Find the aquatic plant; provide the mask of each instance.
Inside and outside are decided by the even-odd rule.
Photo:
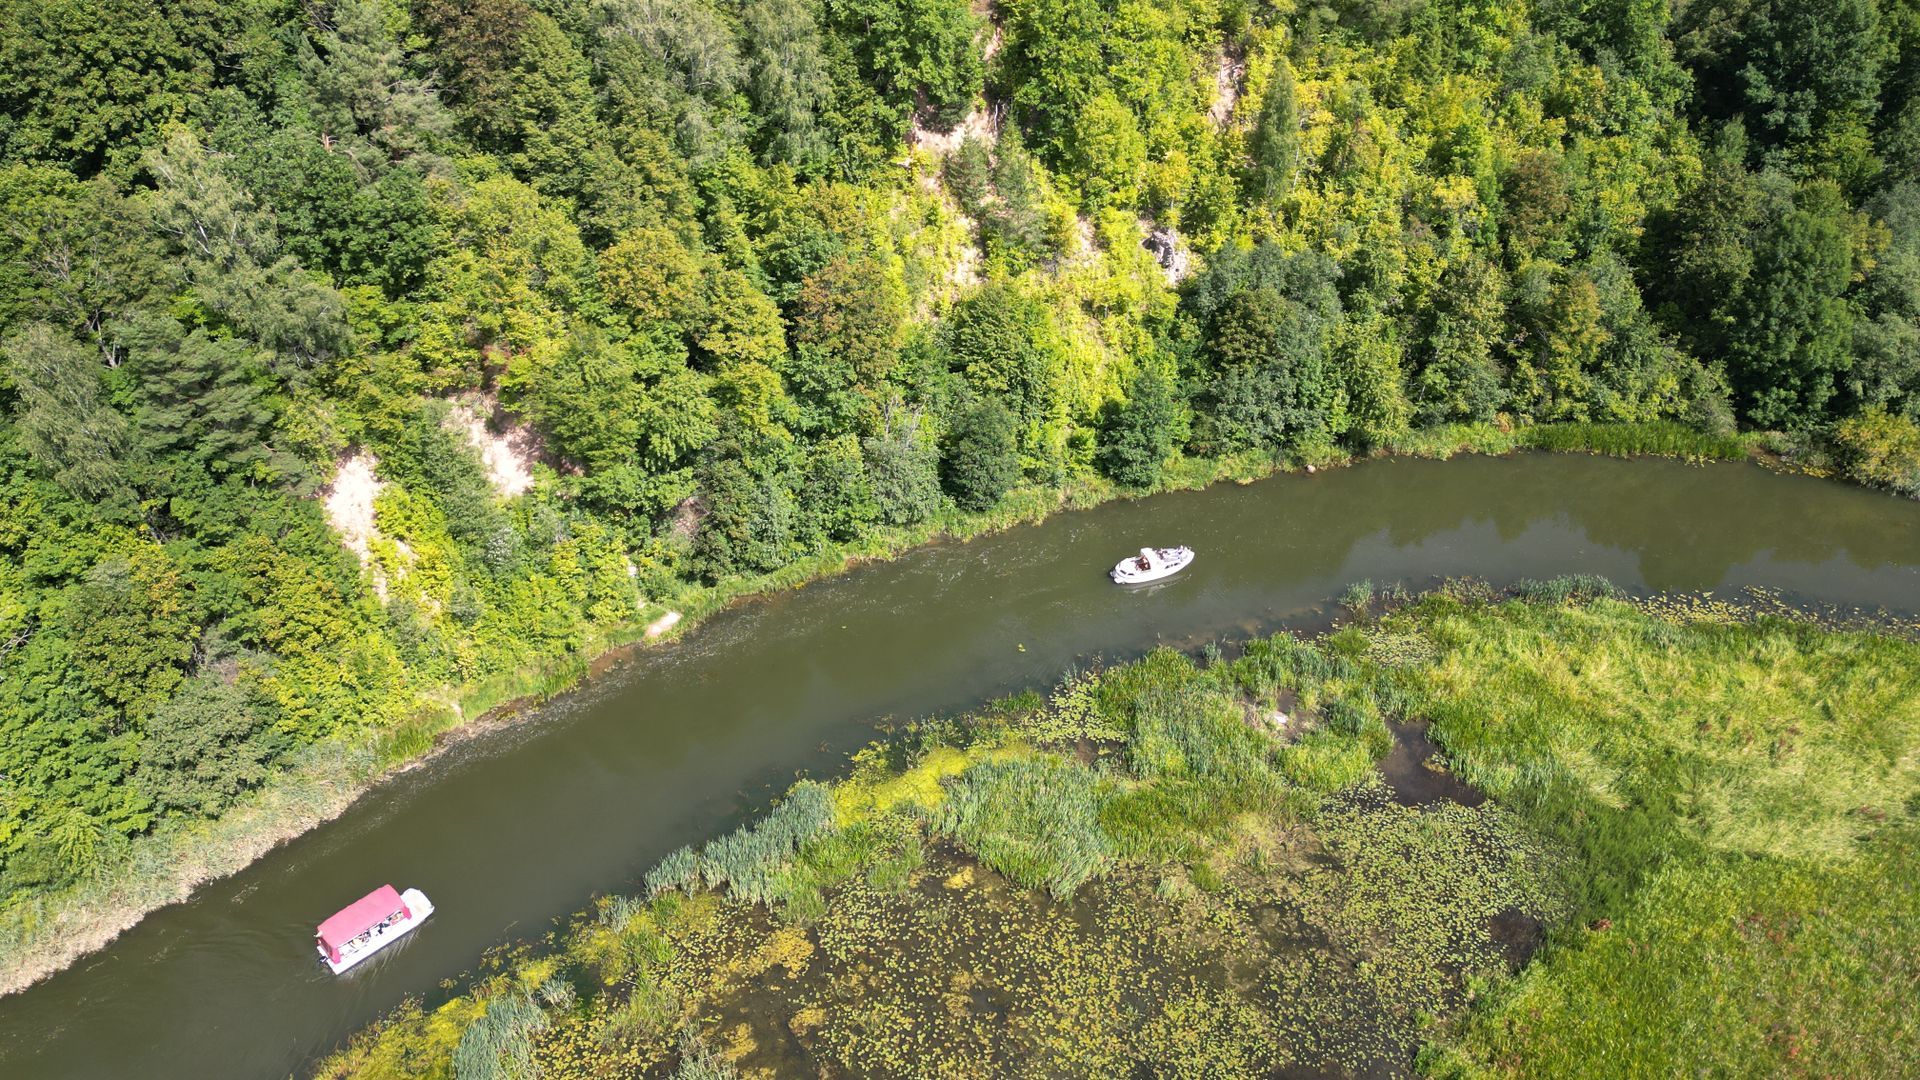
[[[673,1074],[673,1080],[735,1080],[739,1074],[735,1067],[709,1045],[699,1034],[690,1029],[683,1036],[680,1048],[680,1061]]]
[[[526,1080],[536,1074],[533,1062],[533,1036],[548,1026],[547,1016],[524,993],[508,993],[489,1002],[484,1013],[464,1031],[452,1056],[454,1080]]]
[[[1614,456],[1664,456],[1696,461],[1723,460],[1743,460],[1748,456],[1747,445],[1739,436],[1715,434],[1674,422],[1622,423],[1569,423],[1532,426],[1524,429],[1523,444],[1536,449],[1555,451],[1583,451]]]
[[[1374,598],[1374,587],[1372,581],[1364,579],[1350,584],[1341,595],[1340,604],[1356,616],[1366,616]]]
[[[1100,809],[1108,794],[1108,785],[1091,772],[1050,755],[978,764],[956,783],[936,818],[936,827],[1013,881],[1029,888],[1044,888],[1057,898],[1065,898],[1109,864],[1114,854],[1113,842],[1100,827]]]
[[[1619,595],[1620,589],[1603,576],[1582,574],[1562,576],[1543,581],[1524,579],[1512,586],[1511,591],[1517,598],[1534,603],[1562,603],[1570,601],[1583,601]]]
[[[672,889],[685,889],[693,886],[701,880],[702,866],[700,858],[690,846],[683,846],[664,857],[647,874],[644,880],[644,891],[650,896]]]
[[[1010,717],[1010,725],[1018,734],[1036,746],[1065,746],[1084,741],[1099,743],[1118,743],[1126,738],[1125,732],[1108,721],[1099,708],[1099,692],[1103,674],[1098,668],[1082,672],[1071,670],[1065,673],[1052,692],[1044,698],[1035,693],[1033,704]]]
[[[570,1012],[578,1002],[577,990],[570,981],[556,975],[540,985],[534,994],[542,1006],[560,1012]]]
[[[652,902],[609,900],[562,941],[566,965],[600,990],[533,1036],[534,1057],[552,1080],[648,1074],[733,1061],[743,1073],[935,1076],[982,1074],[1243,1075],[1295,1070],[1407,1071],[1423,1041],[1422,1068],[1440,1076],[1583,1073],[1621,1047],[1664,1074],[1703,1060],[1724,1074],[1893,1075],[1914,1017],[1893,988],[1920,981],[1915,756],[1920,740],[1920,645],[1749,613],[1723,603],[1610,600],[1596,579],[1530,585],[1520,601],[1467,581],[1316,642],[1279,634],[1204,667],[1170,650],[1062,684],[1044,703],[1072,699],[1075,720],[1117,732],[1118,753],[1048,753],[1024,738],[1040,695],[985,715],[924,724],[862,754],[838,789],[800,787],[758,823],[669,860],[678,879],[723,862],[724,892],[651,890]],[[1398,806],[1374,776],[1389,717],[1429,717],[1449,767],[1495,796],[1486,806]],[[406,1013],[347,1053],[382,1075],[425,1075],[449,1061],[456,1031],[498,1006],[459,996],[433,1019]],[[525,964],[481,994],[547,1001],[556,969]],[[704,1031],[725,1054],[675,1050],[686,1030]],[[1706,1051],[1670,1036],[1675,1024],[1712,1034]],[[1284,691],[1294,723],[1277,728],[1265,711]],[[1029,888],[1066,902],[1033,904]]]
[[[709,888],[725,887],[734,895],[753,902],[767,903],[775,899],[779,872],[808,840],[838,828],[830,788],[816,781],[801,781],[790,790],[785,798],[761,819],[705,845],[691,861],[686,849],[672,854],[648,875],[646,886],[650,893],[691,886],[696,867],[699,881]]]
[[[608,898],[601,908],[599,914],[600,922],[609,927],[616,933],[624,932],[631,923],[645,911],[645,903],[638,898],[622,895],[617,895]]]

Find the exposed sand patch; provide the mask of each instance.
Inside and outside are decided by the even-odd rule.
[[[544,448],[538,435],[528,426],[511,422],[490,395],[474,394],[456,400],[445,421],[449,427],[464,433],[480,455],[491,485],[502,498],[515,498],[533,487],[532,465],[542,456]]]
[[[976,107],[969,112],[950,131],[941,132],[926,126],[918,115],[912,119],[908,135],[909,147],[926,150],[942,160],[952,155],[968,137],[977,138],[991,146],[997,141],[999,126],[998,112]]]
[[[984,255],[977,242],[980,224],[964,211],[942,181],[942,170],[947,159],[953,155],[968,138],[978,139],[990,147],[996,143],[1001,119],[999,110],[974,108],[950,131],[942,132],[926,127],[917,115],[911,122],[908,137],[909,151],[908,165],[915,170],[918,187],[939,200],[947,214],[952,217],[966,239],[958,244],[941,275],[941,282],[948,290],[961,291],[977,285],[984,279],[983,269]]]
[[[374,569],[372,543],[378,536],[374,505],[385,484],[377,478],[377,458],[369,451],[361,450],[338,463],[333,481],[325,490],[323,505],[329,521],[345,545],[356,554],[363,568]],[[375,588],[381,599],[385,600],[385,583],[375,574]]]
[[[655,639],[665,634],[680,622],[683,618],[682,613],[675,611],[669,611],[648,625],[645,631],[646,639]]]
[[[671,527],[675,534],[690,541],[697,533],[701,520],[707,515],[707,504],[698,494],[684,500],[676,506],[672,514]]]

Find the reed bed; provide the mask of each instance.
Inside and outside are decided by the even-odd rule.
[[[322,1075],[436,1075],[467,1040],[510,1062],[524,1036],[545,1076],[827,1070],[895,1076],[942,1075],[964,1067],[1163,1071],[1204,1061],[1221,1076],[1297,1068],[1422,1069],[1441,1076],[1659,1073],[1893,1075],[1916,1032],[1906,989],[1920,984],[1914,808],[1920,796],[1920,646],[1899,636],[1710,606],[1622,599],[1599,578],[1523,583],[1508,598],[1463,581],[1313,641],[1281,634],[1203,663],[1165,649],[1122,667],[1071,673],[1050,693],[1015,694],[970,716],[922,722],[857,754],[845,779],[799,785],[761,822],[661,862],[642,897],[612,898],[562,936],[558,951],[527,953],[433,1013],[404,1008],[333,1061]],[[1494,797],[1487,806],[1396,807],[1372,767],[1393,744],[1389,720],[1426,720],[1448,767]]]

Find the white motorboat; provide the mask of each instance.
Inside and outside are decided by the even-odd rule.
[[[1196,553],[1188,547],[1169,548],[1143,548],[1138,555],[1123,559],[1111,570],[1110,577],[1116,583],[1126,585],[1149,583],[1167,578],[1183,570],[1192,563]]]
[[[402,894],[389,885],[383,885],[320,923],[316,936],[316,946],[323,961],[335,974],[343,973],[414,929],[434,912],[434,906],[420,890],[409,888]]]

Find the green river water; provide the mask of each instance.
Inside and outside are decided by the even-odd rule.
[[[1162,642],[1186,646],[1319,618],[1329,599],[1358,578],[1418,586],[1465,574],[1500,583],[1581,572],[1639,590],[1778,589],[1792,599],[1920,613],[1920,504],[1738,463],[1705,467],[1555,454],[1433,462],[1396,460],[1104,506],[964,543],[943,543],[720,614],[676,643],[648,650],[509,728],[470,742],[373,790],[340,818],[146,919],[108,948],[21,994],[0,1000],[0,1077],[278,1077],[296,1073],[408,994],[434,996],[490,946],[537,936],[598,893],[629,888],[662,853],[731,828],[803,772],[829,773],[882,722],[965,708],[1012,689],[1046,683],[1093,656],[1123,660]],[[317,920],[379,883],[423,889],[439,907],[430,923],[340,979],[319,968],[310,943]],[[1130,591],[1111,586],[1104,573],[1120,556],[1145,544],[1194,546],[1196,565],[1168,583]]]

